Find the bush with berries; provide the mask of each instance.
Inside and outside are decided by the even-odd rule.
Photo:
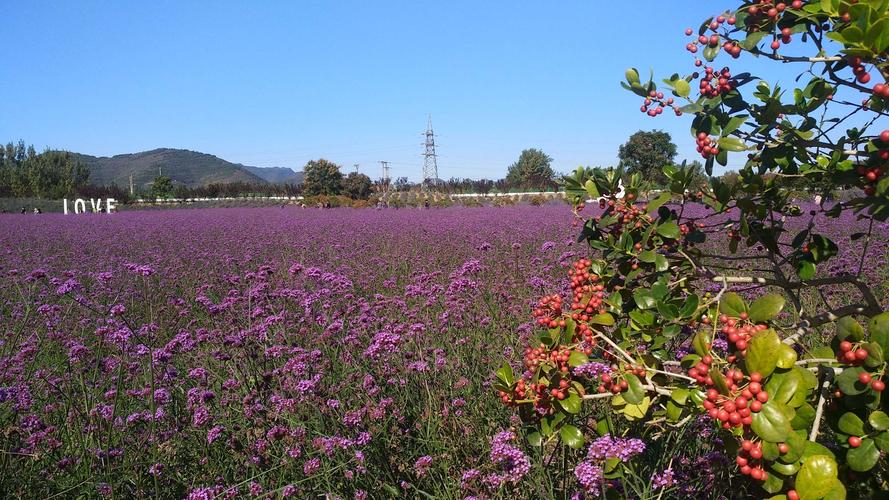
[[[713,432],[749,495],[779,499],[867,497],[884,488],[889,444],[889,401],[883,398],[889,346],[889,319],[879,287],[867,280],[866,255],[888,243],[873,230],[889,218],[889,60],[889,1],[822,0],[785,2],[749,0],[684,32],[695,69],[685,77],[677,73],[662,81],[666,89],[629,68],[623,86],[644,100],[641,111],[655,118],[668,106],[676,116],[691,116],[691,129],[709,176],[732,155],[747,155],[736,182],[728,184],[716,177],[699,186],[690,166],[665,166],[670,189],[657,193],[638,175],[626,177],[621,171],[581,168],[565,179],[565,192],[574,203],[581,241],[588,243],[591,253],[567,270],[567,288],[542,298],[532,312],[539,329],[520,360],[508,360],[496,373],[495,387],[503,403],[515,409],[525,425],[527,441],[551,464],[556,453],[575,460],[573,488],[589,495],[626,493],[631,476],[630,458],[602,454],[598,440],[630,439],[630,431],[659,436],[681,433],[702,422]],[[726,57],[743,63],[744,57],[770,58],[777,64],[800,64],[797,88],[785,89],[753,75],[714,63]],[[831,239],[822,228],[832,220],[861,222],[866,229]],[[838,271],[828,263],[842,251],[855,253],[851,268]],[[651,479],[655,486],[673,481],[671,470]],[[793,200],[802,186],[815,202]],[[599,200],[599,209],[585,207],[588,199]],[[838,190],[847,196],[830,200]]]

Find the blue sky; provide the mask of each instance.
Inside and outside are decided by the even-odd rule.
[[[392,175],[420,180],[423,131],[430,113],[437,136],[440,177],[500,178],[524,148],[539,147],[553,157],[556,171],[568,171],[579,165],[615,164],[618,146],[637,130],[657,128],[671,132],[683,158],[696,158],[688,119],[665,114],[653,120],[639,112],[640,99],[618,87],[627,66],[662,76],[692,70],[683,30],[720,11],[723,2],[638,1],[630,8],[588,0],[551,2],[376,1],[202,2],[6,2],[0,48],[1,141],[22,139],[36,145],[105,156],[164,147],[193,149],[249,165],[299,168],[312,158],[325,157],[351,169],[354,163],[374,178],[380,177],[379,159],[390,161]],[[760,67],[747,55],[729,65],[739,69]]]

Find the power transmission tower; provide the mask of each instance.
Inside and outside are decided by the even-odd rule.
[[[390,176],[388,162],[386,161],[380,161],[381,166],[382,170],[382,181],[384,192],[388,192],[390,181]]]
[[[359,165],[358,163],[354,163],[353,166],[355,170],[356,173],[360,172],[359,171]]]
[[[431,114],[428,118],[427,129],[425,133],[425,143],[423,176],[423,186],[430,184],[434,184],[438,183],[437,156],[435,148],[434,135],[431,122]]]

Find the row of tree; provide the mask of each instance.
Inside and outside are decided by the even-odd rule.
[[[23,141],[0,148],[0,197],[25,197],[58,198],[77,195],[110,196],[125,202],[131,194],[118,186],[93,186],[88,183],[90,171],[68,152],[48,150],[38,154],[33,146],[26,147]],[[374,182],[366,175],[354,171],[344,176],[339,165],[324,158],[308,162],[304,168],[304,184],[238,183],[216,184],[192,188],[175,182],[169,176],[157,176],[149,192],[136,195],[160,198],[231,197],[248,195],[267,196],[324,195],[328,196],[341,195],[356,199],[368,199],[375,190]],[[529,190],[549,191],[558,189],[560,176],[552,169],[552,158],[539,149],[531,148],[522,151],[517,161],[508,166],[506,177],[500,180],[455,178],[435,181],[434,189],[445,194],[466,193],[486,194],[492,191]],[[619,149],[620,164],[628,174],[638,173],[660,185],[666,185],[667,181],[662,172],[663,166],[674,162],[678,150],[667,132],[655,130],[635,132]],[[393,181],[381,179],[376,182],[376,190],[408,191],[422,186],[410,183],[404,176]]]
[[[26,146],[22,140],[17,143],[9,143],[4,147],[0,147],[0,197],[15,197],[60,198],[74,195],[78,189],[88,184],[89,174],[88,168],[76,160],[71,153],[60,151],[45,151],[39,154],[33,146]]]

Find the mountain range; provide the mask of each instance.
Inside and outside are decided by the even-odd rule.
[[[256,167],[233,163],[209,154],[181,149],[161,148],[143,152],[117,155],[110,157],[99,157],[75,153],[76,159],[87,166],[90,171],[89,182],[96,185],[108,185],[115,184],[122,187],[129,186],[131,174],[135,188],[148,188],[158,174],[170,177],[176,183],[191,187],[205,186],[214,183],[246,182],[251,183],[285,183],[302,184],[303,173],[282,167]]]

